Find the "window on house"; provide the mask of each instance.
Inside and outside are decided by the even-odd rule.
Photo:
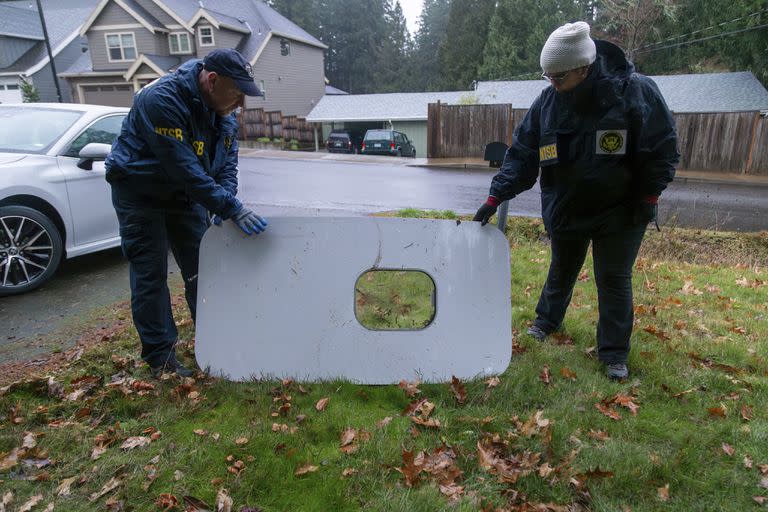
[[[286,39],[281,39],[280,41],[281,51],[281,55],[284,56],[290,55],[291,51],[290,45],[290,41]]]
[[[19,85],[17,84],[9,84],[6,86],[7,90],[17,90],[19,89]]]
[[[215,44],[214,39],[213,28],[209,26],[203,26],[199,28],[199,43],[201,47],[208,46],[214,46]]]
[[[114,62],[136,60],[136,47],[133,33],[113,33],[111,34],[106,34],[106,41],[109,61]]]
[[[169,33],[170,54],[187,54],[191,53],[191,48],[189,34],[185,32]]]

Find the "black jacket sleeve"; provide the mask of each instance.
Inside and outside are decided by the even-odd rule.
[[[639,125],[633,166],[640,196],[658,196],[674,178],[675,168],[679,161],[679,154],[677,148],[677,137],[674,120],[656,84],[650,78],[636,74],[632,76],[633,88],[633,102],[632,115],[635,119],[633,124]]]
[[[523,121],[515,130],[512,146],[508,149],[499,172],[493,179],[490,189],[490,194],[502,201],[510,199],[522,192],[533,187],[538,177],[539,171],[539,141],[540,135],[539,124],[541,105],[541,96],[540,95],[528,111]]]

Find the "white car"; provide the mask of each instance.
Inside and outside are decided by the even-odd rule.
[[[124,108],[77,104],[2,104],[0,108],[0,296],[22,293],[38,287],[51,278],[63,258],[69,258],[118,246],[120,242],[117,218],[111,201],[111,190],[104,177],[104,161],[129,109]]]

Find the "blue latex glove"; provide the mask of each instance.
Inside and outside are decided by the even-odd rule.
[[[243,206],[232,218],[233,222],[244,232],[249,235],[263,232],[267,226],[267,221],[253,212],[253,211]]]
[[[217,226],[220,226],[222,222],[222,218],[218,215],[214,215],[212,219],[212,223]]]

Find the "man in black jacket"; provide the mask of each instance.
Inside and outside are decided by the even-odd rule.
[[[489,196],[473,219],[486,224],[501,202],[533,187],[541,171],[540,183],[543,221],[551,239],[552,257],[548,275],[536,309],[537,317],[527,333],[540,341],[560,327],[572,295],[573,288],[591,241],[598,294],[599,319],[597,330],[598,357],[605,364],[609,379],[624,379],[628,377],[627,361],[633,324],[632,269],[648,223],[655,220],[659,195],[673,179],[678,158],[674,121],[656,85],[651,79],[636,73],[621,49],[610,43],[591,39],[587,23],[577,22],[559,27],[547,38],[540,59],[543,75],[552,84],[535,100],[517,131],[499,172],[493,179]]]

